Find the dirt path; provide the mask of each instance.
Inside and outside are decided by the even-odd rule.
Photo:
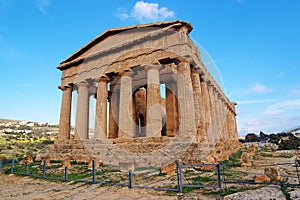
[[[100,199],[109,200],[111,199],[116,200],[120,199],[124,200],[128,199],[133,200],[131,199],[153,200],[157,199],[168,200],[177,199],[176,193],[174,196],[167,196],[165,192],[160,192],[151,190],[141,189],[129,189],[125,187],[102,187],[99,185],[92,185],[81,183],[68,183],[49,181],[39,179],[35,179],[28,177],[23,177],[12,175],[5,175],[1,174],[0,177],[1,182],[0,185],[0,200],[13,199],[34,199],[38,200],[47,199],[70,199],[74,200],[78,199]]]

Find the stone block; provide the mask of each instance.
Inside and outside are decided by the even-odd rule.
[[[66,167],[70,168],[71,166],[71,164],[70,159],[66,159],[62,160],[62,167]]]
[[[256,175],[254,178],[254,182],[257,183],[262,183],[267,182],[268,184],[271,180],[268,176],[264,175]]]
[[[171,163],[171,164],[161,168],[161,173],[165,173],[169,176],[171,176],[175,174],[176,172],[176,163]]]
[[[280,181],[281,179],[280,177],[280,173],[278,167],[265,167],[264,171],[265,175],[269,177],[271,181]]]
[[[46,160],[46,164],[47,168],[49,166],[51,166],[50,159],[50,157],[46,157],[48,158],[42,158],[41,166],[42,165],[44,165],[44,160]]]
[[[134,171],[133,170],[135,169],[134,164],[134,162],[132,161],[127,161],[129,162],[122,161],[124,162],[119,162],[119,169],[122,171],[126,171],[126,172],[130,170]]]
[[[99,169],[100,165],[100,164],[99,160],[95,159],[95,166],[96,170]],[[88,169],[92,170],[92,160],[89,160],[88,167]]]
[[[240,159],[240,163],[242,167],[248,167],[252,166],[252,164],[253,160],[251,155],[247,152],[243,152]]]

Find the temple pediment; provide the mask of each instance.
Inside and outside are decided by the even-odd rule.
[[[192,30],[192,26],[188,23],[183,21],[176,20],[176,21],[165,22],[146,24],[116,28],[109,29],[104,32],[79,49],[65,60],[61,62],[57,68],[61,70],[69,67],[85,60],[101,54],[110,53],[114,50],[120,50],[125,47],[135,44],[144,43],[148,41],[153,41],[153,39],[159,35],[164,34],[171,34],[178,31],[180,29],[185,28],[188,33]],[[159,44],[154,46],[157,47],[164,44]]]

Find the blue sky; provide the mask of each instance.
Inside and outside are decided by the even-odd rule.
[[[214,61],[221,75],[226,93],[230,100],[238,102],[238,126],[240,134],[263,131],[267,133],[277,132],[290,127],[300,125],[300,54],[300,0],[205,0],[183,1],[176,0],[144,1],[124,1],[76,0],[0,0],[0,65],[1,69],[0,88],[0,118],[21,119],[57,123],[59,119],[61,92],[57,87],[60,83],[61,72],[55,68],[63,60],[76,50],[99,34],[109,28],[136,24],[179,19],[190,22],[194,28],[190,36],[205,49]]]

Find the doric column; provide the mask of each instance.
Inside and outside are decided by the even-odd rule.
[[[226,107],[225,105],[226,111],[226,116],[225,123],[224,132],[224,136],[225,140],[229,140],[230,138],[230,134],[229,136],[230,131],[229,126],[230,122],[229,124],[230,112],[228,108],[228,104],[226,103],[225,103]]]
[[[195,117],[194,108],[194,103],[193,90],[191,78],[190,68],[190,64],[188,61],[184,60],[179,60],[177,61],[178,79],[178,83],[177,85],[178,89],[178,93],[179,115],[179,134],[194,133],[196,133]]]
[[[208,137],[211,141],[212,140],[215,138],[216,131],[215,128],[216,126],[215,121],[216,123],[215,118],[215,112],[214,105],[215,107],[214,101],[215,103],[214,98],[214,88],[212,84],[210,83],[208,83],[208,89],[210,102],[209,106],[210,104],[210,116],[211,118],[208,130]]]
[[[218,139],[219,135],[219,119],[218,114],[219,116],[218,110],[219,106],[218,108],[218,95],[215,87],[213,85],[213,94],[212,92],[213,98],[212,111],[213,127],[213,137],[215,140]]]
[[[177,135],[178,127],[178,111],[177,92],[177,86],[175,81],[171,82],[167,82],[166,85],[166,113],[167,117],[166,122],[166,136],[171,137],[173,137]]]
[[[215,94],[216,104],[215,103],[216,108],[216,112],[217,126],[217,138],[219,139],[221,137],[222,129],[222,122],[224,115],[223,117],[222,108],[220,102],[219,94],[217,90],[215,90]]]
[[[133,72],[131,71],[126,71],[128,72],[124,72],[121,74],[120,83],[120,93],[119,114],[119,124],[118,137],[121,138],[132,138],[134,137],[133,133],[134,133],[134,125],[132,118],[133,118],[132,107],[132,89],[133,91],[132,84],[132,78]]]
[[[211,118],[212,120],[211,113],[211,108],[210,104],[211,104],[209,92],[208,87],[208,81],[206,76],[202,75],[201,78],[201,88],[203,99],[203,108],[204,108],[202,112],[204,112],[204,122],[205,132],[208,137],[210,135],[212,131],[211,126]]]
[[[154,137],[161,136],[162,124],[162,110],[161,106],[160,85],[160,75],[159,70],[160,72],[161,66],[159,65],[151,65],[144,67],[147,71],[147,115],[146,136],[149,137]]]
[[[60,116],[59,129],[58,140],[69,140],[70,138],[70,132],[71,114],[72,95],[73,88],[70,86],[62,86],[58,87],[63,91],[62,97],[61,108]]]
[[[219,95],[219,101],[221,112],[222,119],[221,122],[221,137],[223,138],[227,137],[224,135],[226,134],[224,130],[225,130],[226,122],[226,106],[223,99],[222,95]]]
[[[119,104],[120,92],[119,87],[111,82],[110,87],[110,95],[109,114],[109,129],[108,138],[112,139],[113,138],[117,138],[118,136],[118,127],[119,109]]]
[[[107,103],[108,93],[107,84],[110,79],[106,76],[99,77],[96,97],[96,107],[95,122],[94,139],[103,139],[107,138]]]
[[[204,124],[204,114],[203,109],[204,111],[203,100],[203,96],[201,88],[200,77],[200,76],[196,69],[194,69],[196,68],[192,69],[192,81],[194,94],[195,112],[195,116],[197,132],[197,140],[199,143],[203,139],[205,135]]]
[[[79,140],[82,139],[88,139],[89,121],[89,84],[86,82],[81,82],[77,84],[78,89],[78,93],[77,108],[76,115],[75,134],[75,139]]]
[[[231,102],[233,109],[232,117],[233,123],[233,132],[234,136],[233,139],[238,140],[238,132],[236,118],[236,110],[235,106],[238,104],[235,102]]]

